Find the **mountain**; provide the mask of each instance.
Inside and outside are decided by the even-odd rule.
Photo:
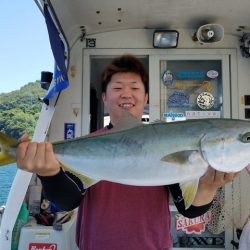
[[[45,94],[47,92],[40,87],[40,81],[31,82],[17,90],[8,93],[4,93],[0,94],[0,131],[11,136],[12,137],[18,139],[25,132],[32,136],[34,132],[34,130],[42,105],[43,104],[39,101],[39,97],[42,98]]]

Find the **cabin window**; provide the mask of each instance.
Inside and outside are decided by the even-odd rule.
[[[206,118],[218,118],[223,117],[222,92],[222,77],[221,60],[163,60],[160,62],[161,72],[161,85],[160,89],[161,93],[160,99],[161,101],[160,105],[161,109],[161,119],[169,122],[189,119]]]
[[[160,60],[160,109],[161,119],[170,122],[180,121],[188,119],[215,118],[223,117],[222,88],[222,64],[221,60]],[[225,248],[225,230],[224,226],[225,212],[224,202],[225,192],[222,187],[217,194],[214,202],[210,210],[203,215],[192,219],[186,218],[177,212],[173,202],[171,205],[171,229],[174,247],[187,248]]]

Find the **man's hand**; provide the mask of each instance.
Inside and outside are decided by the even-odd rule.
[[[217,189],[223,186],[227,183],[231,181],[241,173],[237,172],[233,173],[229,173],[221,172],[216,170],[211,167],[209,167],[206,173],[200,178],[199,183],[198,189],[196,195],[196,196],[192,204],[192,205],[197,206],[201,206],[207,204],[213,200],[214,196],[216,193]]]
[[[17,166],[21,169],[30,172],[35,173],[42,176],[52,176],[57,174],[60,170],[60,165],[54,154],[52,145],[53,144],[44,142],[40,143],[30,142],[27,134],[25,134],[20,138],[20,143],[17,149]]]
[[[230,173],[221,172],[216,170],[211,167],[209,167],[205,175],[203,175],[200,179],[200,184],[199,186],[204,189],[212,189],[216,190],[220,187],[224,186],[227,183],[231,181],[236,177],[239,176],[240,172]]]

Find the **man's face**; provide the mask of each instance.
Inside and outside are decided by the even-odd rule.
[[[117,122],[120,118],[123,112],[126,111],[132,114],[135,118],[141,119],[144,109],[144,107],[147,102],[148,98],[148,94],[145,93],[144,85],[139,74],[129,72],[127,73],[117,73],[112,76],[111,80],[107,86],[106,93],[102,94],[103,101],[108,110],[112,124],[115,126]]]

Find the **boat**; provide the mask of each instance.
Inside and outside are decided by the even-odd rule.
[[[43,87],[48,88],[48,93],[43,99],[43,105],[33,138],[34,141],[52,141],[64,140],[84,135],[101,127],[108,122],[109,117],[101,101],[101,93],[99,77],[104,66],[117,56],[125,54],[133,54],[142,60],[149,74],[150,83],[149,102],[145,109],[143,122],[159,120],[174,122],[187,119],[208,118],[223,118],[250,119],[250,86],[249,82],[250,56],[250,2],[245,0],[234,1],[230,0],[201,1],[189,0],[168,1],[156,0],[152,1],[144,0],[89,0],[81,1],[59,0],[34,0],[45,19],[56,64],[61,70],[55,70],[53,82],[41,80]],[[171,206],[173,249],[219,249],[234,250],[238,244],[237,230],[242,229],[250,213],[250,197],[248,193],[250,189],[249,173],[246,169],[239,177],[218,192],[214,205],[206,215],[193,219],[188,219],[178,214],[173,204]],[[29,249],[49,249],[72,250],[77,248],[74,242],[76,211],[73,212],[69,220],[58,227],[39,225],[32,221],[20,229],[19,250]],[[12,233],[25,197],[30,197],[33,190],[38,190],[37,195],[41,194],[41,187],[32,174],[18,170],[10,191],[2,217],[0,228],[0,249],[11,249]]]

